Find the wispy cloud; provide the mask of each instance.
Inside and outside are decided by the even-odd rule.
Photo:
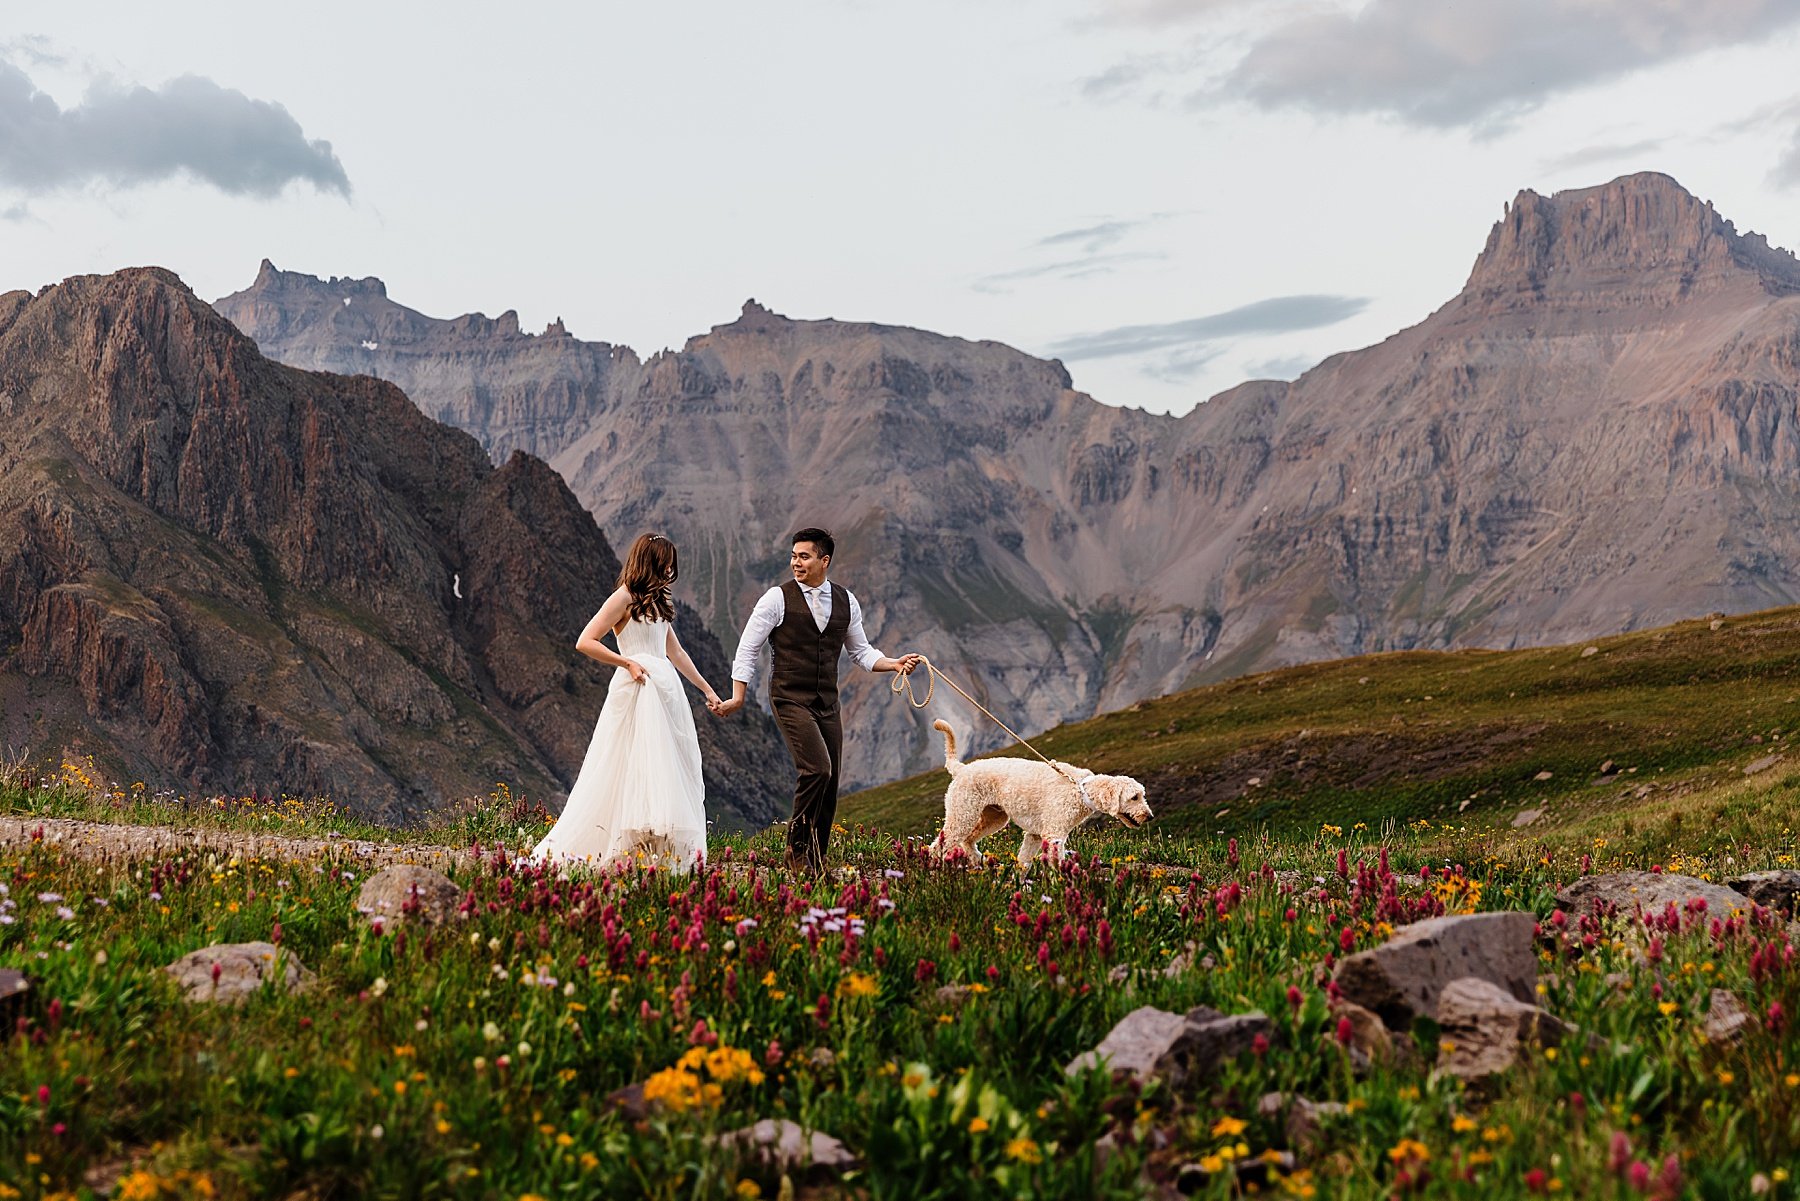
[[[1317,364],[1319,358],[1309,355],[1288,355],[1254,362],[1247,365],[1248,376],[1253,379],[1293,380]]]
[[[974,291],[986,293],[1006,293],[1017,285],[1035,280],[1054,279],[1067,280],[1089,278],[1110,274],[1128,264],[1165,260],[1169,256],[1158,252],[1133,252],[1110,254],[1093,254],[1043,263],[991,274],[977,279],[971,286]]]
[[[1165,25],[1182,23],[1212,16],[1224,10],[1247,7],[1251,0],[1101,0],[1098,6],[1102,19],[1119,24]]]
[[[1711,131],[1714,138],[1738,137],[1743,135],[1772,136],[1778,141],[1774,165],[1769,172],[1768,181],[1773,186],[1781,188],[1800,186],[1800,93],[1758,107],[1732,120],[1720,124]]]
[[[1081,279],[1110,274],[1131,265],[1167,261],[1169,254],[1155,248],[1124,251],[1111,249],[1124,241],[1172,219],[1187,215],[1184,211],[1165,211],[1124,218],[1109,217],[1043,236],[1029,246],[1028,253],[1050,252],[1059,257],[985,275],[971,283],[972,290],[987,293],[1006,293],[1018,284],[1045,279]]]
[[[0,185],[25,194],[41,194],[96,183],[127,188],[185,174],[230,194],[270,198],[292,182],[308,182],[321,191],[349,196],[351,187],[347,174],[328,141],[307,138],[295,118],[279,103],[255,99],[199,76],[183,76],[154,89],[102,80],[92,83],[79,105],[65,109],[37,87],[23,69],[9,61],[0,61]]]
[[[1545,159],[1540,165],[1544,172],[1556,172],[1605,164],[1627,159],[1639,159],[1656,153],[1668,144],[1666,139],[1652,138],[1627,143],[1590,145]]]
[[[34,34],[26,34],[13,37],[0,42],[0,60],[23,62],[35,67],[60,67],[69,63],[68,55],[57,47],[50,38]]]
[[[1778,158],[1770,174],[1771,182],[1782,187],[1800,186],[1800,131],[1796,131],[1791,137],[1787,145]]]
[[[1368,298],[1310,294],[1273,297],[1214,314],[1169,323],[1130,325],[1101,331],[1071,335],[1052,345],[1047,352],[1056,357],[1073,361],[1135,355],[1178,347],[1193,348],[1240,336],[1284,333],[1329,326],[1360,313],[1369,303]]]
[[[1046,236],[1038,241],[1037,246],[1054,247],[1074,244],[1087,254],[1094,254],[1122,240],[1128,233],[1149,223],[1153,218],[1110,220],[1088,226],[1068,230]]]
[[[1179,350],[1165,356],[1146,361],[1140,371],[1147,377],[1167,383],[1180,384],[1188,382],[1202,373],[1225,351],[1224,346],[1203,345]]]

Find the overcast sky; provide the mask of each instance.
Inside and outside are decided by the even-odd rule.
[[[1519,190],[1585,187],[1637,169],[1666,171],[1738,224],[1793,247],[1800,227],[1800,0],[940,0],[498,6],[317,3],[274,8],[172,2],[17,6],[0,41],[0,291],[149,262],[172,268],[208,300],[248,285],[261,258],[314,275],[381,276],[395,299],[436,316],[517,309],[528,330],[561,316],[573,334],[651,352],[732,319],[749,296],[786,315],[902,323],[1063,358],[1079,386],[1105,402],[1179,413],[1247,377],[1290,377],[1332,352],[1370,344],[1419,319],[1456,292],[1504,203]]]

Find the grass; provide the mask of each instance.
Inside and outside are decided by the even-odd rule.
[[[504,789],[416,829],[378,828],[315,798],[186,798],[103,781],[89,763],[0,770],[0,813],[330,838],[318,853],[256,858],[219,849],[88,856],[44,840],[0,846],[0,961],[35,978],[0,1044],[0,1197],[364,1197],[1141,1197],[1169,1187],[1209,1199],[1247,1195],[1238,1164],[1254,1164],[1262,1195],[1334,1198],[1793,1196],[1800,1163],[1800,970],[1785,929],[1766,917],[1690,913],[1653,932],[1634,913],[1557,925],[1556,891],[1585,872],[1649,868],[1713,878],[1796,865],[1800,762],[1742,768],[1782,751],[1793,726],[1800,613],[1781,611],[1543,651],[1393,655],[1294,669],[1183,694],[1049,734],[1050,753],[1146,778],[1163,816],[1145,833],[1098,825],[1076,833],[1069,861],[1022,876],[1003,858],[943,866],[892,830],[930,832],[941,775],[846,799],[830,880],[805,885],[781,873],[776,836],[715,838],[711,864],[693,877],[638,870],[561,877],[510,863],[550,816]],[[1324,984],[1331,964],[1429,913],[1525,909],[1540,918],[1540,1004],[1584,1033],[1557,1049],[1527,1047],[1518,1065],[1478,1091],[1431,1070],[1442,1044],[1428,1023],[1411,1031],[1417,1060],[1358,1067],[1341,1044]],[[1268,1013],[1274,1041],[1182,1089],[1062,1070],[1134,1007]],[[357,838],[448,847],[465,911],[445,928],[375,928],[356,909],[362,866],[340,843]],[[304,994],[264,991],[236,1009],[187,1004],[160,968],[201,945],[271,940],[319,975]],[[861,1160],[843,1179],[810,1180],[739,1153],[719,1135],[776,1116],[840,1138]],[[1258,1104],[1270,1092],[1342,1104],[1309,1145]],[[1742,1042],[1715,1046],[1700,1033],[1720,988],[1754,1015]],[[634,1083],[655,1102],[642,1117],[608,1101]]]
[[[800,1181],[734,1151],[717,1136],[765,1117],[785,1117],[843,1140],[862,1165],[817,1197],[1142,1197],[1158,1181],[1214,1198],[1241,1196],[1234,1164],[1300,1151],[1291,1168],[1261,1168],[1268,1196],[1479,1197],[1558,1191],[1574,1197],[1639,1197],[1632,1174],[1681,1180],[1670,1196],[1747,1197],[1756,1178],[1781,1198],[1800,1150],[1800,1050],[1780,1015],[1800,1004],[1800,974],[1759,949],[1778,934],[1765,924],[1717,930],[1690,915],[1650,963],[1630,915],[1560,934],[1549,922],[1555,890],[1582,870],[1660,864],[1709,875],[1790,864],[1800,782],[1789,776],[1729,803],[1722,821],[1691,797],[1629,835],[1465,830],[1427,820],[1268,834],[1251,843],[1164,839],[1184,865],[1145,863],[1143,843],[1104,830],[1078,834],[1078,858],[1023,879],[1006,864],[934,865],[909,841],[848,829],[833,844],[840,875],[800,887],[776,870],[772,837],[721,840],[706,873],[677,878],[649,870],[564,879],[512,866],[504,850],[454,860],[467,912],[444,929],[375,929],[355,910],[361,865],[339,853],[263,860],[210,852],[92,861],[45,842],[0,851],[0,957],[37,981],[0,1060],[0,1196],[787,1196]],[[1320,968],[1426,913],[1525,908],[1544,919],[1542,1004],[1592,1036],[1554,1056],[1535,1048],[1485,1092],[1430,1073],[1439,1046],[1427,1026],[1415,1031],[1421,1061],[1357,1070],[1337,1039]],[[1275,1043],[1182,1090],[1062,1071],[1130,1010],[1142,1004],[1269,1013]],[[188,1005],[159,968],[203,944],[271,940],[319,975],[304,994],[262,993],[236,1009]],[[1731,989],[1760,1017],[1741,1045],[1715,1048],[1696,1037],[1714,988]],[[1257,1100],[1274,1091],[1345,1105],[1304,1149]],[[0,792],[10,811],[80,810],[80,781],[12,779]],[[620,1112],[607,1097],[635,1082],[660,1101],[645,1118]],[[243,805],[210,818],[224,828],[261,829]],[[466,830],[502,834],[519,814],[507,811]]]
[[[1715,785],[1757,759],[1779,751],[1800,725],[1800,608],[1725,619],[1716,631],[1706,619],[1569,646],[1511,651],[1397,652],[1295,667],[1186,691],[1050,731],[1032,741],[1051,757],[1144,780],[1161,827],[1183,834],[1250,835],[1262,830],[1297,830],[1350,815],[1367,820],[1465,817],[1486,822],[1509,821],[1523,809],[1546,809],[1556,817],[1636,806],[1645,799]],[[848,819],[921,835],[936,828],[946,776],[936,770],[846,798],[841,811]]]

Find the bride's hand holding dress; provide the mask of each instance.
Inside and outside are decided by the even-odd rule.
[[[555,858],[605,865],[622,860],[652,862],[675,869],[687,869],[705,850],[704,790],[696,732],[680,679],[685,676],[714,705],[718,696],[699,674],[668,621],[630,617],[631,595],[623,586],[610,595],[576,642],[578,651],[616,669],[581,770],[558,822],[532,852],[533,859]],[[607,632],[615,633],[617,652],[601,640]]]

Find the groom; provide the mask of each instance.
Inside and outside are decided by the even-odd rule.
[[[792,579],[767,591],[757,603],[740,640],[732,670],[733,696],[713,708],[717,716],[728,716],[744,706],[749,686],[758,674],[766,644],[774,647],[770,692],[773,714],[790,748],[798,773],[793,813],[788,830],[787,866],[792,873],[820,873],[836,809],[842,737],[837,679],[840,652],[847,648],[855,662],[867,671],[911,673],[922,659],[916,653],[889,659],[870,645],[863,630],[861,606],[850,592],[825,580],[835,545],[830,532],[810,526],[793,534],[790,560]]]

